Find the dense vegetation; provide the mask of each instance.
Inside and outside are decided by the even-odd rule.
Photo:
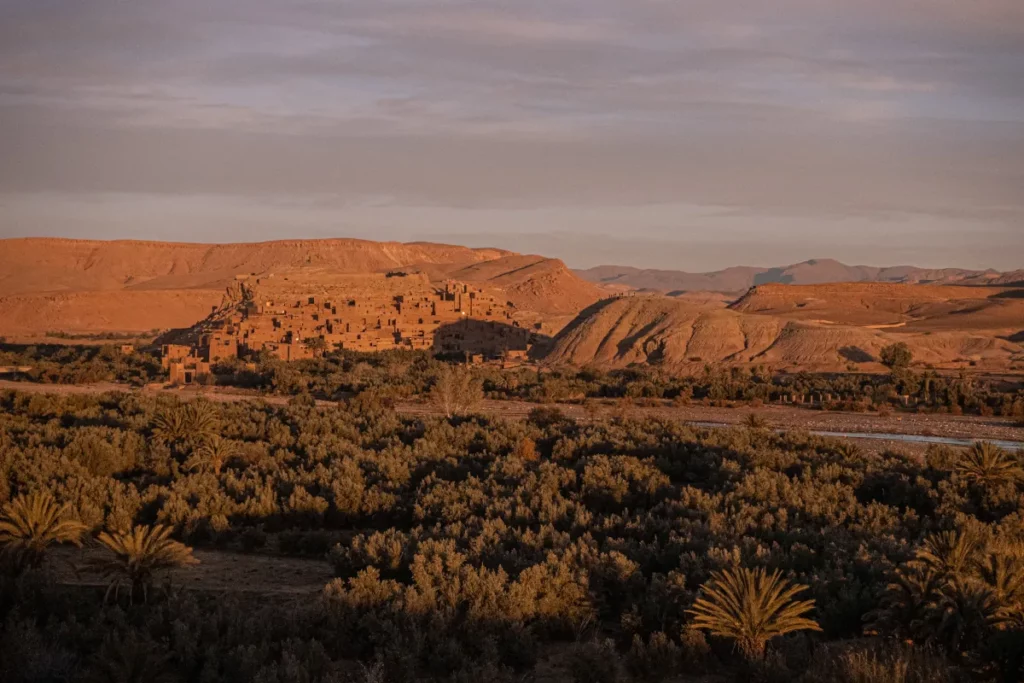
[[[709,366],[696,376],[682,376],[648,365],[613,371],[563,368],[538,371],[525,368],[474,367],[472,371],[488,398],[521,400],[542,403],[611,399],[643,401],[702,402],[720,405],[794,401],[819,408],[841,410],[907,410],[992,415],[1024,419],[1024,387],[1018,382],[979,378],[966,373],[951,376],[926,369],[916,371],[906,367],[907,356],[895,348],[891,350],[893,372],[886,375],[848,373],[842,374],[776,373],[767,368],[721,368]],[[378,353],[341,352],[326,353],[320,358],[289,363],[263,356],[248,364],[238,360],[216,364],[204,383],[246,388],[282,395],[308,394],[319,398],[336,399],[367,392],[384,399],[400,400],[427,396],[446,364],[424,352],[393,351]],[[0,345],[0,365],[31,366],[27,379],[56,383],[115,381],[136,384],[167,380],[157,357],[146,349],[123,355],[115,346]]]
[[[347,403],[318,408],[301,399],[283,407],[251,402],[218,405],[128,394],[59,397],[0,392],[0,540],[7,571],[0,589],[0,681],[249,681],[293,683],[356,681],[671,680],[704,672],[716,681],[1021,681],[1024,652],[1023,470],[1017,456],[984,444],[965,452],[934,448],[924,460],[896,453],[868,454],[845,442],[757,428],[702,431],[664,420],[575,423],[551,408],[538,408],[527,422],[493,421],[483,417],[401,418],[366,391]],[[229,553],[282,553],[330,563],[336,578],[315,595],[221,593],[161,588],[160,572],[192,561],[184,544]],[[100,560],[111,589],[67,584],[51,561],[52,543],[83,539],[107,554]]]
[[[157,355],[153,352],[122,354],[118,345],[71,345],[55,344],[21,345],[0,343],[0,366],[27,367],[31,369],[23,376],[32,381],[49,383],[78,384],[116,381],[139,385],[166,377]]]

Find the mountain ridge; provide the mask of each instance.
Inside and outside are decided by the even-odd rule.
[[[78,240],[63,238],[19,238],[0,240],[0,333],[31,334],[49,330],[101,332],[141,331],[189,325],[206,316],[226,288],[242,278],[299,270],[361,276],[403,271],[422,273],[435,283],[453,279],[502,293],[528,321],[547,324],[552,332],[603,295],[602,288],[579,278],[561,260],[491,248],[477,248],[425,242],[382,242],[345,238],[218,244],[132,240]]]
[[[676,270],[645,269],[626,266],[604,265],[575,271],[581,278],[598,284],[672,293],[692,291],[708,291],[732,293],[741,293],[755,286],[765,284],[820,284],[846,282],[934,283],[942,284],[998,285],[1024,281],[1024,269],[1003,273],[991,269],[979,270],[956,268],[927,268],[905,265],[883,267],[845,264],[834,259],[810,259],[799,263],[776,267],[733,266],[721,270],[699,273]]]

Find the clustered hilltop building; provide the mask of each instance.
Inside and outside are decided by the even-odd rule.
[[[253,359],[262,354],[288,361],[312,358],[322,352],[340,350],[371,352],[394,349],[431,350],[437,354],[462,355],[469,361],[500,360],[513,363],[526,359],[534,334],[513,318],[514,306],[479,289],[452,280],[436,287],[423,276],[391,273],[361,277],[363,296],[318,295],[287,298],[263,296],[246,286],[244,275],[230,292],[235,300],[215,311],[199,325],[197,342],[190,344],[166,344],[161,347],[162,362],[171,383],[189,384],[210,373],[213,364],[236,358]],[[384,283],[374,279],[402,277],[414,281],[400,293],[393,293],[394,288],[365,286]]]

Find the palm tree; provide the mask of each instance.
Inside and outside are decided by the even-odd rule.
[[[207,470],[219,474],[224,465],[237,453],[237,448],[234,442],[217,436],[213,436],[204,441],[198,449],[184,464],[191,470]]]
[[[176,408],[162,410],[154,417],[152,432],[153,438],[164,443],[173,444],[183,441],[189,436],[184,413],[180,406]]]
[[[131,591],[130,600],[141,594],[144,603],[148,598],[149,589],[157,574],[175,568],[197,564],[198,560],[192,556],[192,549],[170,538],[173,528],[160,525],[152,527],[139,525],[126,532],[101,533],[97,538],[100,543],[112,552],[114,556],[94,561],[92,565],[110,581],[105,598],[113,592],[116,599],[122,585],[129,584]]]
[[[190,403],[163,410],[154,417],[152,433],[155,439],[176,449],[205,441],[216,435],[219,428],[217,417],[210,404],[205,401],[194,401]]]
[[[984,642],[990,634],[993,627],[999,627],[1004,620],[1000,613],[1000,600],[994,591],[988,586],[976,581],[954,578],[943,586],[939,591],[936,599],[930,608],[929,625],[932,639],[943,644],[951,652],[956,653],[970,650]]]
[[[930,609],[944,580],[938,573],[926,567],[912,565],[895,571],[891,582],[887,586],[879,608],[868,615],[871,629],[882,633],[894,633],[908,639],[916,639],[925,633],[925,622],[930,613]]]
[[[1005,553],[990,553],[980,565],[980,576],[997,594],[1015,602],[1024,601],[1024,561],[1021,557]]]
[[[976,533],[966,528],[961,530],[947,531],[929,535],[915,554],[914,564],[931,570],[944,577],[955,577],[965,575],[975,567],[980,558],[980,554],[984,547],[984,540]]]
[[[784,580],[778,570],[769,574],[763,569],[736,568],[715,572],[710,581],[703,586],[700,595],[688,613],[694,617],[693,626],[734,640],[742,652],[752,658],[761,658],[766,645],[771,638],[800,630],[822,630],[815,621],[804,616],[814,609],[814,600],[799,601],[792,599],[808,587]]]
[[[976,443],[962,455],[954,468],[962,477],[968,481],[982,485],[992,485],[1009,481],[1016,482],[1024,478],[1024,471],[1019,462],[1012,454],[990,442],[982,441]]]
[[[3,554],[12,558],[14,569],[19,572],[28,568],[36,568],[41,565],[48,547],[56,543],[71,543],[80,546],[82,534],[86,531],[86,526],[70,516],[68,506],[59,506],[48,492],[19,496],[4,506],[0,515],[0,544]]]
[[[979,573],[982,580],[994,593],[1000,603],[998,614],[1002,619],[1018,628],[1024,625],[1024,561],[1020,556],[1003,553],[990,553],[980,565]]]

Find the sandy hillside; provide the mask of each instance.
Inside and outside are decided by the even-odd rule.
[[[918,361],[941,367],[958,367],[972,363],[979,368],[1008,369],[1024,362],[1024,349],[1007,334],[981,326],[974,329],[939,329],[940,315],[931,320],[936,330],[873,326],[879,320],[901,320],[899,310],[923,304],[908,292],[905,302],[886,298],[877,311],[864,307],[863,299],[843,291],[858,285],[841,285],[831,288],[831,302],[824,291],[814,293],[819,312],[812,314],[773,290],[770,298],[774,308],[763,307],[765,300],[753,296],[728,309],[655,296],[622,297],[604,300],[584,311],[557,336],[545,361],[552,364],[597,365],[620,368],[633,363],[652,363],[689,370],[708,362],[740,364],[769,364],[777,368],[842,371],[853,365],[864,371],[882,370],[877,360],[881,348],[895,341],[906,341]],[[828,321],[814,317],[825,310],[834,318],[849,307],[845,322]],[[921,299],[934,305],[939,299]]]
[[[190,290],[61,292],[35,295],[16,295],[0,297],[0,336],[34,336],[49,332],[97,333],[114,332],[137,333],[160,329],[186,327],[209,315],[214,306],[220,305],[223,295],[221,290],[194,289]]]
[[[186,327],[205,317],[239,275],[265,276],[288,273],[315,291],[336,275],[378,274],[397,270],[419,273],[436,282],[451,278],[477,284],[512,301],[529,321],[544,322],[552,332],[602,295],[600,288],[575,276],[561,261],[497,250],[425,243],[376,242],[348,239],[302,240],[220,245],[126,241],[109,242],[60,239],[0,239],[0,335],[30,335],[51,331],[74,332],[133,332]]]
[[[343,273],[377,272],[425,264],[455,268],[481,261],[499,258],[509,253],[499,250],[421,243],[374,242],[354,239],[300,240],[220,245],[130,241],[98,241],[59,239],[14,239],[0,241],[0,295],[49,291],[80,291],[118,289],[177,289],[210,287],[241,273],[264,273],[276,269],[301,266],[324,267]]]
[[[514,255],[476,263],[451,272],[451,277],[461,281],[469,282],[502,289],[517,306],[525,309],[553,314],[574,314],[600,299],[604,295],[598,287],[577,277],[562,261],[533,255]]]
[[[733,311],[782,316],[791,319],[813,321],[832,324],[902,328],[906,331],[929,330],[1017,332],[1024,327],[1024,291],[1010,288],[864,283],[803,286],[763,285],[752,289],[732,306]]]

